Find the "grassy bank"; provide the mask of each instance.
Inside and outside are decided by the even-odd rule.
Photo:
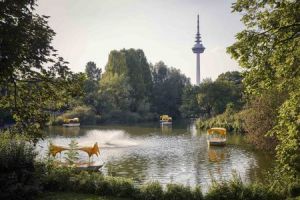
[[[129,200],[124,198],[105,197],[99,197],[99,195],[87,194],[78,193],[72,192],[45,192],[37,197],[37,200]]]
[[[87,197],[92,199],[98,197],[108,196],[116,198],[120,198],[142,200],[216,200],[214,199],[251,200],[264,199],[281,200],[286,199],[281,195],[271,190],[268,187],[261,184],[244,184],[237,176],[233,179],[229,181],[225,181],[218,183],[212,183],[212,185],[206,194],[203,194],[200,187],[194,187],[194,188],[180,184],[167,184],[165,188],[157,182],[151,182],[138,187],[129,179],[116,177],[104,176],[98,173],[77,172],[70,168],[59,168],[55,167],[48,170],[48,174],[44,175],[43,182],[44,191],[48,192],[50,191],[57,195],[59,195],[58,191],[63,193],[63,195],[67,195],[66,200],[70,195],[74,195],[77,192],[91,195],[93,196]]]

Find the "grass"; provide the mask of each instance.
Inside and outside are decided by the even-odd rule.
[[[38,200],[129,200],[124,198],[106,197],[102,197],[98,195],[88,194],[77,193],[71,192],[46,192],[39,196]]]

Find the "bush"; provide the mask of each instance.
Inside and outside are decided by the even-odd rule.
[[[60,116],[57,117],[52,123],[52,125],[62,125],[64,121],[64,119],[77,118],[79,118],[81,124],[88,125],[93,125],[101,121],[101,117],[94,112],[93,109],[87,106],[78,106],[72,109],[72,110],[65,113]]]
[[[65,167],[55,167],[52,165],[51,165],[46,169],[46,173],[44,175],[42,180],[43,186],[44,189],[50,191],[72,191],[73,185],[71,179],[72,176],[75,175],[75,171],[73,168]]]
[[[193,192],[190,187],[179,184],[168,184],[167,187],[164,197],[165,200],[182,200],[180,199],[189,200],[202,200],[203,198],[203,196],[200,188],[198,187],[197,186]]]
[[[243,133],[244,131],[244,124],[242,119],[241,116],[243,112],[243,111],[236,113],[232,110],[228,108],[227,108],[225,112],[226,113],[221,114],[209,119],[205,120],[198,119],[196,122],[196,127],[199,129],[206,129],[214,127],[222,127],[227,129],[227,131],[237,133]]]
[[[281,200],[285,199],[278,194],[277,194],[271,191],[263,185],[259,184],[244,185],[240,179],[239,178],[235,178],[227,182],[224,181],[220,183],[214,183],[210,188],[208,192],[205,197],[206,200],[226,200],[230,199],[235,200]]]
[[[138,199],[149,200],[159,200],[163,199],[164,192],[162,186],[157,182],[152,182],[142,186],[140,189],[140,194],[138,195]]]
[[[33,199],[37,195],[40,190],[40,184],[38,170],[36,170],[38,166],[36,166],[34,160],[36,156],[33,145],[25,141],[26,137],[16,136],[12,136],[7,133],[2,133],[0,136],[0,199]]]
[[[106,195],[120,197],[131,197],[135,192],[135,188],[132,181],[128,179],[116,177],[104,176],[99,173],[95,172],[77,171],[73,168],[67,167],[50,167],[47,174],[45,175],[43,183],[45,190],[52,191],[69,191],[87,193],[93,194]]]

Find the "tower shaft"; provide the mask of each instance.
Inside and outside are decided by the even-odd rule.
[[[200,83],[200,53],[197,53],[196,56],[196,84],[199,85]]]
[[[197,54],[196,55],[196,84],[199,85],[200,83],[200,54],[204,52],[205,48],[202,43],[199,27],[199,14],[197,17],[197,29],[195,44],[192,49],[193,53]]]

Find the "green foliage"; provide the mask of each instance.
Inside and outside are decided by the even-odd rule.
[[[86,106],[78,106],[69,111],[68,111],[60,116],[58,116],[52,124],[55,125],[61,125],[64,123],[64,119],[80,118],[79,119],[81,124],[88,125],[92,125],[97,123],[100,122],[101,118],[98,114],[97,116],[94,111],[90,107]]]
[[[66,158],[65,156],[66,161],[70,164],[72,164],[76,163],[79,159],[79,154],[77,150],[74,150],[78,148],[78,142],[74,139],[72,139],[69,145],[67,146],[69,146],[69,150],[66,153]]]
[[[66,167],[56,167],[53,165],[49,165],[47,169],[46,168],[46,172],[42,178],[42,183],[44,190],[53,191],[71,191],[72,187],[72,183],[71,180],[73,175],[76,174],[74,168]]]
[[[196,187],[194,191],[188,186],[186,186],[178,184],[169,184],[166,186],[167,188],[164,195],[164,199],[167,200],[183,200],[181,199],[188,200],[200,200],[204,199],[200,188],[198,187]]]
[[[32,145],[22,136],[13,136],[8,133],[2,133],[0,136],[0,199],[32,199],[41,191],[39,177],[37,166],[34,161],[36,154]]]
[[[123,198],[104,197],[99,197],[99,195],[91,194],[84,194],[76,192],[45,192],[38,197],[37,200],[127,200]]]
[[[98,92],[99,88],[99,83],[101,76],[102,71],[99,67],[98,69],[95,63],[90,61],[86,64],[85,71],[86,79],[84,80],[82,88],[84,93],[82,100],[85,105],[90,106],[97,112],[99,104],[99,96]]]
[[[238,0],[233,5],[233,12],[242,13],[242,21],[245,25],[245,29],[236,35],[237,41],[226,50],[239,62],[240,66],[246,69],[244,82],[248,95],[256,96],[265,95],[266,91],[274,89],[282,93],[286,94],[283,104],[273,108],[278,111],[276,116],[277,120],[273,126],[272,134],[277,138],[278,142],[276,149],[276,154],[279,170],[284,177],[288,176],[292,179],[299,179],[299,151],[300,147],[299,136],[299,117],[300,113],[299,108],[300,74],[299,68],[300,60],[300,38],[299,34],[300,28],[300,20],[299,16],[300,10],[300,5],[298,1],[266,1],[258,0],[254,1]]]
[[[132,197],[136,193],[135,188],[131,180],[117,177],[104,176],[99,173],[93,172],[89,173],[84,171],[79,172],[72,168],[66,167],[52,167],[54,168],[49,168],[48,173],[44,176],[43,181],[43,185],[46,190],[51,191],[74,191],[78,192],[102,195],[106,195],[120,197]]]
[[[110,53],[108,62],[105,68],[106,69],[100,84],[100,93],[103,93],[104,97],[108,98],[113,95],[112,99],[113,101],[113,109],[130,110],[128,111],[136,112],[139,105],[149,97],[151,90],[152,86],[152,82],[151,75],[148,62],[142,50],[138,49],[139,50],[130,49],[126,50],[124,49],[120,51],[113,51]]]
[[[199,86],[195,86],[189,85],[184,88],[182,96],[182,104],[180,107],[180,111],[183,117],[189,118],[190,117],[198,117],[200,114],[201,109],[198,103],[197,97],[199,90]]]
[[[153,86],[152,99],[152,111],[157,113],[161,115],[162,114],[167,114],[173,117],[177,117],[181,115],[179,109],[182,103],[182,97],[184,89],[187,86],[191,84],[188,78],[178,70],[174,68],[168,68],[164,63],[160,61],[152,67]]]
[[[237,133],[244,133],[244,122],[242,117],[244,112],[245,111],[237,112],[232,109],[232,104],[228,104],[227,107],[226,111],[222,114],[216,116],[205,120],[201,119],[197,119],[196,123],[196,127],[200,129],[206,129],[214,127],[221,127],[226,128],[227,131]]]
[[[272,129],[275,125],[277,121],[278,109],[286,95],[280,93],[274,90],[271,90],[262,95],[254,97],[249,101],[247,107],[243,113],[242,118],[244,122],[244,126],[248,142],[252,144],[256,148],[270,151],[274,151],[276,146],[278,143],[278,139],[273,135],[268,134]]]
[[[220,183],[214,183],[210,188],[208,192],[205,197],[205,200],[226,200],[230,199],[239,200],[271,200],[269,199],[276,200],[283,200],[284,198],[280,195],[269,190],[269,189],[264,186],[260,184],[256,184],[246,185],[239,179],[241,178],[235,178],[227,182],[224,181]]]
[[[277,160],[280,166],[280,171],[288,176],[295,181],[299,181],[300,173],[300,106],[299,108],[300,102],[300,89],[296,92],[291,94],[290,98],[285,101],[282,105],[279,110],[278,122],[272,131],[275,135],[281,145],[276,146]]]
[[[163,199],[164,192],[162,186],[157,182],[150,182],[150,183],[143,185],[140,189],[140,193],[138,199],[149,200],[158,200]]]
[[[96,65],[94,62],[91,61],[87,63],[85,69],[85,73],[87,76],[88,80],[97,81],[97,83],[100,79],[102,71],[99,67],[98,69]]]
[[[0,81],[0,90],[2,91],[0,101],[0,109],[11,113],[16,124],[10,131],[17,133],[27,134],[31,136],[32,141],[42,137],[41,130],[47,122],[51,111],[59,109],[65,103],[68,96],[81,94],[79,85],[82,79],[81,74],[73,74],[69,69],[66,62],[62,58],[57,56],[56,51],[51,45],[51,42],[55,33],[48,25],[48,17],[39,15],[34,12],[36,0],[14,1],[0,1],[0,14],[1,24],[0,35],[1,41],[0,50],[1,54]]]
[[[198,104],[201,110],[202,115],[205,117],[210,117],[224,112],[228,103],[234,103],[232,104],[237,105],[240,103],[241,99],[241,90],[237,90],[232,83],[225,81],[214,81],[216,82],[209,81],[205,81],[200,84],[199,89],[199,93],[198,91],[197,98]]]
[[[131,103],[130,92],[132,89],[130,85],[129,84],[128,79],[124,74],[120,75],[116,74],[111,74],[105,73],[102,78],[100,82],[100,92],[99,90],[100,95],[101,103],[100,101],[102,113],[104,112],[108,112],[112,110],[120,110],[125,111],[129,110],[130,104]]]

